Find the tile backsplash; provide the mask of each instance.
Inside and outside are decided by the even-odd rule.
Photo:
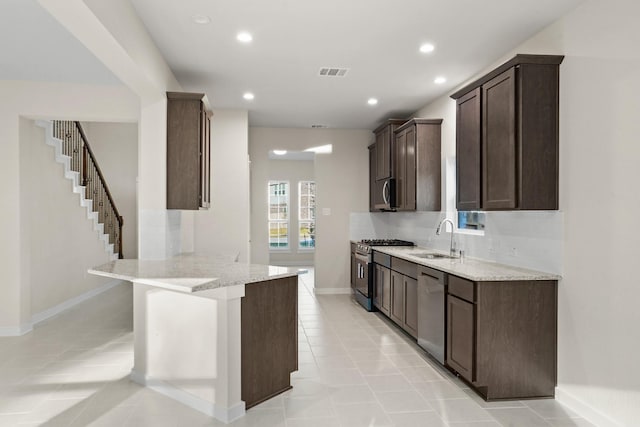
[[[464,232],[455,232],[454,237],[457,247],[465,251],[465,256],[558,274],[562,275],[563,257],[563,213],[559,211],[511,211],[507,212],[486,212],[486,223],[484,235],[468,234]],[[446,231],[437,236],[435,232],[438,224],[445,216],[445,212],[390,212],[366,213],[352,213],[350,217],[350,240],[357,240],[368,238],[396,238],[414,241],[419,246],[448,250],[450,242],[449,224]]]

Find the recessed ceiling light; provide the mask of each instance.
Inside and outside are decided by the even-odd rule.
[[[243,98],[246,100],[253,100],[255,97],[253,93],[248,92],[243,94]]]
[[[332,153],[332,144],[326,144],[328,145],[324,145],[315,147],[313,147],[303,150],[306,152],[312,152],[320,154],[328,154]]]
[[[287,150],[273,150],[273,152],[276,156],[277,155],[281,156],[286,154],[287,152]]]
[[[434,51],[435,47],[433,44],[429,43],[425,43],[420,46],[419,51],[423,53],[429,53]]]
[[[250,33],[246,32],[239,32],[237,36],[237,40],[243,43],[248,43],[252,41],[253,39],[252,35]]]
[[[205,25],[203,24],[208,24],[212,21],[211,20],[208,16],[204,15],[196,14],[198,15],[193,15],[191,18],[194,23],[200,24]]]
[[[442,84],[446,82],[447,81],[445,77],[441,76],[439,76],[435,78],[434,81],[435,84]]]
[[[373,106],[378,104],[378,100],[375,98],[369,98],[367,102],[369,105]]]

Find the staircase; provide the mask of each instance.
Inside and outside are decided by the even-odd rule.
[[[64,176],[72,182],[73,192],[79,194],[81,206],[85,207],[87,211],[87,218],[91,220],[100,240],[104,242],[105,249],[109,254],[111,260],[122,259],[122,234],[123,218],[119,214],[110,192],[88,142],[80,123],[75,121],[39,121],[38,125],[45,128],[45,139],[47,144],[54,147],[56,161],[64,166]]]

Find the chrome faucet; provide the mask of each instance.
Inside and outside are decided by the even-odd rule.
[[[456,255],[455,250],[453,246],[453,239],[454,231],[455,227],[453,221],[447,218],[444,218],[439,224],[436,231],[436,235],[440,235],[444,224],[448,222],[451,226],[451,231],[450,252],[450,256],[453,257]]]

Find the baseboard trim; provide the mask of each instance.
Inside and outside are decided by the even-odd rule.
[[[100,294],[105,292],[112,288],[125,282],[121,280],[112,280],[97,288],[63,302],[55,306],[31,316],[31,322],[21,324],[20,326],[14,327],[0,327],[0,337],[22,336],[32,331],[34,326],[41,322],[56,316],[65,311]]]
[[[556,387],[555,392],[555,400],[566,406],[591,423],[600,427],[621,427],[620,425],[598,410],[589,405],[572,394],[564,390],[560,387]]]
[[[177,401],[207,415],[215,418],[225,423],[230,423],[240,418],[245,415],[245,404],[243,401],[229,408],[224,408],[193,395],[175,387],[161,380],[151,378],[132,370],[130,376],[131,380],[139,384]]]
[[[24,323],[19,326],[15,327],[0,327],[0,337],[8,337],[21,336],[26,334],[32,331],[33,327],[32,323]]]
[[[300,261],[292,260],[288,261],[286,260],[280,261],[282,260],[270,260],[269,265],[281,266],[286,267],[314,267],[313,265],[313,261],[310,262],[309,260],[304,261],[304,260]]]
[[[119,280],[112,280],[97,288],[75,297],[48,309],[33,315],[31,319],[31,325],[35,325],[53,317],[77,305],[103,293],[118,285],[125,283],[125,281]]]
[[[347,294],[351,294],[352,292],[351,288],[322,288],[314,287],[314,293],[318,295],[324,295],[331,294],[335,295],[339,294],[342,295]]]

